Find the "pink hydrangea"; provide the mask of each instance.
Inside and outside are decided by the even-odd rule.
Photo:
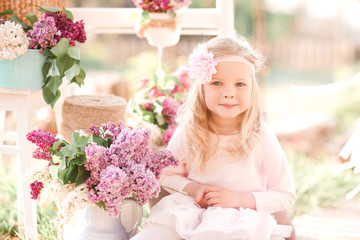
[[[189,74],[190,78],[196,79],[196,82],[200,84],[204,84],[208,82],[211,82],[212,75],[216,73],[216,68],[215,68],[217,64],[214,59],[214,55],[212,53],[208,52],[208,50],[205,44],[198,44],[197,46],[190,55],[188,63],[189,67]]]

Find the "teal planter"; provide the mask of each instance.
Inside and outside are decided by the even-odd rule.
[[[39,50],[32,49],[28,49],[26,54],[19,56],[12,60],[0,60],[0,87],[4,87],[16,89],[41,89],[43,84],[42,68],[47,58],[40,54]]]

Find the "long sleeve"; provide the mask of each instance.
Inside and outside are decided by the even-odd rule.
[[[187,164],[186,163],[186,159],[184,155],[185,139],[184,130],[181,124],[175,131],[168,145],[168,149],[174,154],[175,154],[179,157],[180,163],[178,167],[171,166],[163,170],[160,180],[161,186],[168,187],[172,188],[181,192],[185,186],[192,181],[187,178],[188,174]]]
[[[286,157],[275,135],[268,129],[261,152],[262,162],[261,167],[266,177],[266,189],[263,191],[252,192],[255,198],[257,210],[272,213],[290,208],[295,202],[296,198],[295,187],[293,180],[287,161]]]

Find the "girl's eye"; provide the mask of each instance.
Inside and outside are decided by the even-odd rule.
[[[244,86],[244,83],[240,82],[239,82],[235,84],[238,88],[239,87]]]
[[[221,84],[221,82],[217,81],[215,81],[211,83],[211,85],[220,86]]]

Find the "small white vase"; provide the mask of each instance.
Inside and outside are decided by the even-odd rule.
[[[127,240],[135,234],[142,218],[142,207],[133,200],[131,199],[123,199],[122,211],[119,217],[116,218],[109,216],[107,212],[97,206],[91,206],[76,212],[70,223],[64,226],[64,234],[63,236],[64,240],[98,240],[102,239],[107,240]]]
[[[181,24],[179,21],[176,26],[176,29],[172,29],[168,27],[150,27],[145,31],[145,35],[148,41],[151,46],[162,47],[167,47],[175,45],[179,42],[181,29]],[[165,13],[149,13],[149,18],[152,20],[160,20],[158,21],[165,20],[170,20],[169,14]]]

